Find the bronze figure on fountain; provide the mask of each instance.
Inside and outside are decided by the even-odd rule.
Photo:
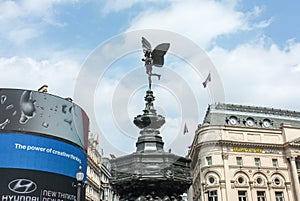
[[[148,76],[149,87],[146,92],[145,101],[145,108],[142,114],[135,117],[133,122],[140,130],[140,135],[136,143],[136,152],[128,155],[115,158],[111,160],[112,174],[111,184],[113,188],[119,195],[121,201],[176,201],[181,200],[181,195],[188,189],[191,184],[190,165],[191,160],[187,158],[175,155],[174,153],[164,151],[164,144],[159,130],[165,122],[165,117],[156,113],[154,102],[155,98],[151,89],[152,82],[151,78],[154,76],[160,79],[161,75],[152,72],[152,67],[162,67],[164,63],[164,56],[170,47],[170,43],[162,43],[152,50],[149,42],[143,36],[142,43],[145,58],[142,59],[145,62],[146,72]]]

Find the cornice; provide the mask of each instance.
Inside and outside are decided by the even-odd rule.
[[[280,144],[266,143],[262,143],[248,142],[240,141],[222,140],[218,140],[214,141],[210,141],[198,143],[195,147],[195,149],[199,149],[204,146],[217,145],[223,145],[238,146],[251,147],[255,147],[276,148],[283,148],[284,146],[284,144]]]
[[[266,166],[262,166],[258,167],[256,166],[252,166],[240,165],[242,166],[236,165],[229,165],[228,167],[232,169],[238,169],[242,171],[249,170],[255,170],[259,171],[255,173],[259,173],[259,172],[264,170],[269,171],[277,172],[282,173],[279,171],[286,171],[289,169],[286,167],[280,167]],[[272,165],[271,163],[270,165]]]
[[[293,111],[289,110],[285,110],[272,108],[256,106],[248,106],[235,104],[231,104],[219,103],[218,104],[214,104],[209,106],[211,111],[211,109],[222,110],[230,111],[247,112],[252,113],[269,114],[281,116],[286,116],[300,118],[300,112]]]
[[[286,142],[286,144],[285,142],[283,146],[286,148],[291,147],[296,147],[296,148],[300,147],[300,143],[296,142]]]
[[[225,126],[240,127],[250,127],[259,129],[274,130],[282,129],[283,127],[294,126],[299,129],[300,125],[300,112],[278,109],[264,107],[248,106],[230,104],[218,103],[209,106],[207,110],[203,121],[203,125],[211,124],[213,125],[220,124]]]
[[[282,130],[281,129],[271,128],[254,127],[237,126],[227,125],[225,125],[223,129],[225,131],[233,131],[237,132],[235,131],[244,132],[257,132],[261,133],[276,134],[282,134]]]
[[[99,164],[95,163],[92,159],[88,158],[88,165],[94,169],[100,172],[101,170],[101,163]]]
[[[103,165],[101,165],[101,172],[109,178],[111,177],[111,174],[107,168]]]
[[[89,185],[93,187],[95,189],[99,190],[101,184],[97,184],[92,178],[87,175],[87,180]]]

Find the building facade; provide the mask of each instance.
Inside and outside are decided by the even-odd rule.
[[[85,187],[86,196],[86,200],[89,201],[100,201],[101,195],[100,197],[101,179],[101,156],[99,152],[98,151],[98,136],[99,135],[95,134],[88,139],[89,140],[88,151],[88,156],[87,177],[87,183]]]
[[[108,158],[102,158],[101,173],[101,185],[100,194],[101,200],[106,201],[116,201],[118,200],[118,196],[112,189],[111,184],[110,186],[111,174],[111,166]]]
[[[87,180],[85,187],[86,199],[88,201],[117,201],[118,199],[117,195],[111,190],[110,181],[111,176],[109,167],[110,165],[108,159],[102,157],[98,150],[98,146],[99,140],[97,134],[92,134],[89,139],[88,152]]]
[[[191,167],[193,183],[188,196],[189,200],[214,201],[300,201],[300,113],[298,112],[268,108],[225,104],[216,104],[209,106],[202,125],[198,126],[189,154],[192,161]]]

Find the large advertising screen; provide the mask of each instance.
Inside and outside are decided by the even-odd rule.
[[[86,175],[87,157],[84,151],[78,147],[61,141],[49,138],[31,135],[27,134],[7,133],[0,133],[0,168],[12,168],[34,170],[49,172],[63,175],[75,178],[78,170],[81,165],[85,175]]]
[[[10,169],[0,168],[0,200],[3,201],[72,201],[76,200],[76,189],[73,184],[77,183],[75,179],[68,177],[45,172],[34,171],[32,170]],[[84,191],[82,188],[81,193],[81,200],[84,200]]]
[[[0,89],[0,132],[13,132],[38,133],[46,135],[49,135],[67,140],[80,146],[86,149],[87,143],[89,121],[85,112],[77,105],[60,97],[45,93],[42,93],[34,91],[14,89]]]

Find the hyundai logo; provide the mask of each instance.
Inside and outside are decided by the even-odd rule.
[[[23,194],[31,193],[32,192],[36,190],[37,186],[33,181],[26,179],[15,179],[8,184],[8,188],[12,191],[16,193]]]

